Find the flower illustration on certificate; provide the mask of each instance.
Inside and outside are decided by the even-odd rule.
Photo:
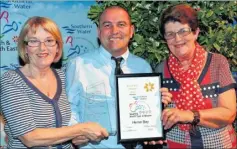
[[[148,82],[150,83],[145,83],[144,88],[146,91],[146,92],[150,92],[154,90],[154,83],[152,83]]]

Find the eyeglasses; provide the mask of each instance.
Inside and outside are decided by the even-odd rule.
[[[183,37],[189,35],[191,32],[192,31],[191,28],[183,28],[181,29],[177,32],[166,32],[164,35],[165,39],[167,40],[172,39],[176,37],[176,33],[177,35],[178,33],[179,37]]]
[[[40,43],[45,43],[43,44],[47,47],[52,47],[56,45],[57,41],[53,39],[49,39],[47,40],[46,40],[42,42],[38,40],[34,40],[24,41],[24,42],[27,46],[34,47],[38,47],[42,44]]]

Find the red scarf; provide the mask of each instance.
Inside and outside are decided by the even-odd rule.
[[[189,68],[185,71],[176,57],[171,53],[169,56],[168,64],[170,68],[170,71],[175,80],[179,82],[181,86],[180,87],[177,94],[173,99],[177,108],[181,110],[196,110],[205,109],[205,104],[203,100],[204,98],[201,92],[201,89],[197,81],[200,74],[202,70],[205,60],[205,53],[206,51],[197,43],[194,45],[196,46],[194,54],[194,57]],[[184,131],[186,131],[190,129],[190,124],[179,124],[179,128]]]

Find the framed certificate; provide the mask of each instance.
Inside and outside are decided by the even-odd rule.
[[[141,73],[139,74],[124,74],[116,76],[117,101],[117,118],[118,126],[117,124],[118,130],[118,143],[124,143],[129,142],[142,141],[155,140],[164,138],[164,131],[161,119],[161,114],[163,109],[163,105],[161,99],[161,94],[160,90],[162,83],[162,75],[159,73]]]

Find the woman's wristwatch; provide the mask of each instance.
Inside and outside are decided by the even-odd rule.
[[[200,115],[199,111],[195,110],[192,110],[193,114],[194,114],[194,118],[192,122],[191,123],[192,126],[196,126],[200,121]]]
[[[193,112],[194,116],[194,118],[192,122],[191,123],[190,133],[193,135],[197,135],[196,134],[197,127],[196,129],[197,124],[200,122],[200,115],[199,111],[195,110],[190,110]]]

